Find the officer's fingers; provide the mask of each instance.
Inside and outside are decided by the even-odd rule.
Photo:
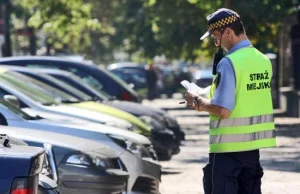
[[[194,110],[195,106],[196,105],[191,104],[189,104],[190,108],[193,108]]]
[[[201,111],[202,111],[201,107],[200,106],[196,106],[195,109],[200,112]]]

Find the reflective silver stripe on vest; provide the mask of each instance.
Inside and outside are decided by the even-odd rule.
[[[245,126],[257,124],[272,122],[274,122],[274,119],[273,114],[267,114],[265,115],[261,115],[257,116],[240,118],[236,118],[222,119],[218,120],[210,121],[210,129],[213,129],[222,127],[241,126]]]
[[[275,130],[267,130],[263,131],[246,134],[236,134],[218,135],[211,135],[210,138],[210,144],[221,143],[240,142],[246,142],[263,139],[274,138],[275,138],[276,135]]]

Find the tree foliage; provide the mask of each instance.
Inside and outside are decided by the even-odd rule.
[[[283,0],[276,1],[266,0],[254,0],[240,1],[236,0],[226,1],[216,0],[212,1],[202,0],[166,0],[162,1],[154,0],[141,1],[137,0],[131,0],[126,2],[124,20],[121,25],[123,26],[121,36],[129,40],[127,42],[131,44],[128,51],[133,52],[137,50],[142,50],[144,55],[151,57],[161,54],[165,54],[169,58],[177,58],[194,59],[203,54],[210,54],[214,51],[212,43],[207,41],[202,42],[198,39],[206,30],[206,16],[226,4],[232,9],[239,13],[245,25],[249,37],[252,41],[254,45],[264,52],[277,52],[278,48],[278,28],[282,17],[290,13],[294,9],[295,2]]]
[[[137,56],[145,58],[151,58],[157,55],[165,55],[170,59],[185,59],[194,60],[203,55],[211,55],[215,50],[213,43],[208,39],[204,41],[198,40],[207,29],[206,23],[206,16],[225,5],[239,13],[247,31],[248,36],[254,45],[263,52],[277,52],[278,48],[278,30],[282,17],[292,12],[298,0],[246,0],[242,1],[238,0],[145,0],[51,0],[13,0],[15,4],[22,7],[30,16],[28,24],[36,29],[41,29],[58,48],[67,45],[72,51],[84,53],[94,60],[106,62],[113,60],[114,53],[120,51],[124,51],[133,56]]]
[[[67,45],[74,51],[84,51],[85,47],[91,45],[91,40],[89,34],[92,31],[101,30],[101,23],[96,19],[92,19],[91,14],[92,4],[85,3],[81,0],[71,0],[73,1],[65,0],[42,0],[44,1],[36,0],[24,0],[20,1],[16,0],[14,2],[16,6],[22,6],[26,13],[30,13],[30,17],[28,21],[28,26],[32,27],[35,29],[42,30],[44,34],[48,37],[48,43],[52,44],[57,48],[63,48],[63,46]]]

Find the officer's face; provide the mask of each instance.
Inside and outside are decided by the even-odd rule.
[[[228,41],[230,41],[225,38],[228,37],[223,34],[221,30],[216,30],[212,32],[211,36],[214,41],[215,45],[215,46],[219,47],[221,43],[221,47],[226,50],[228,50]]]

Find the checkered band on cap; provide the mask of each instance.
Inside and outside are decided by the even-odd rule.
[[[222,27],[225,26],[229,25],[229,24],[233,23],[238,20],[238,17],[235,15],[231,15],[231,16],[224,18],[214,23],[208,25],[208,30],[211,31]]]

